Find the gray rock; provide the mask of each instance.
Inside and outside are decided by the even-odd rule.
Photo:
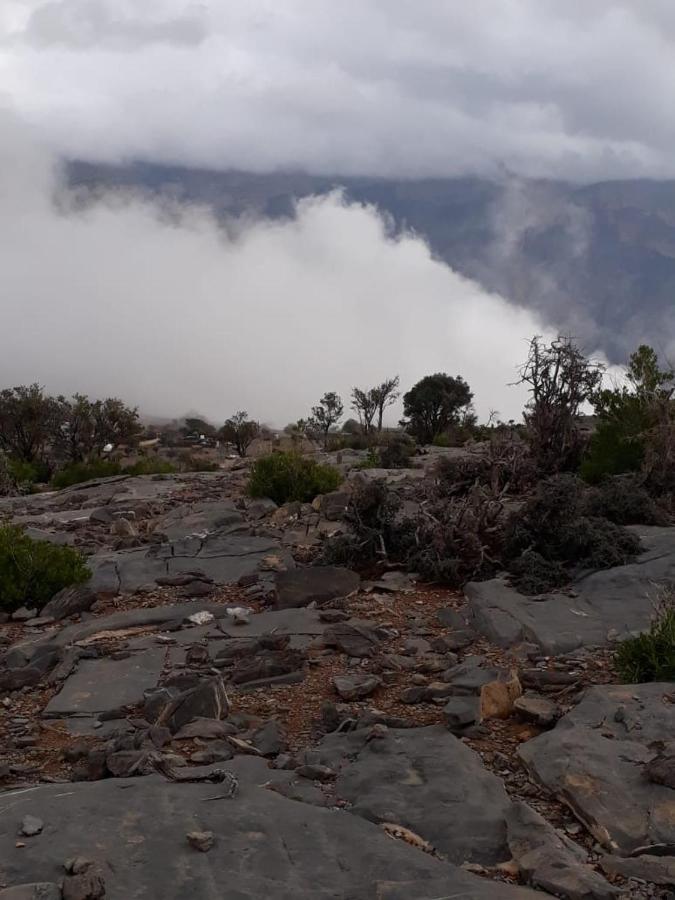
[[[35,836],[41,833],[44,827],[44,824],[42,820],[31,815],[25,815],[21,823],[20,833],[25,836]]]
[[[619,895],[619,891],[609,885],[605,879],[586,864],[585,853],[568,839],[560,835],[542,817],[523,802],[516,802],[506,809],[507,840],[509,848],[522,874],[530,884],[568,900],[609,900]]]
[[[444,707],[443,712],[444,719],[449,730],[453,733],[461,734],[464,730],[480,721],[480,701],[478,697],[474,696],[459,696],[457,697],[452,697]]]
[[[379,647],[382,639],[378,630],[369,624],[353,621],[337,623],[326,628],[323,637],[324,644],[328,647],[335,647],[349,656],[361,658],[373,656]]]
[[[184,740],[198,738],[204,740],[221,740],[237,732],[236,727],[230,723],[213,719],[198,717],[178,730],[175,736],[175,740]]]
[[[212,831],[192,831],[187,834],[187,841],[192,848],[202,852],[207,852],[212,849],[215,843],[215,836]]]
[[[199,503],[179,505],[157,521],[155,530],[165,535],[169,539],[174,540],[196,534],[202,535],[215,532],[230,532],[242,527],[244,523],[243,517],[232,501],[204,501]]]
[[[151,649],[122,659],[114,660],[107,658],[80,661],[76,672],[67,679],[59,693],[55,695],[44,710],[43,715],[52,718],[61,716],[102,714],[110,713],[140,704],[144,699],[144,693],[157,685],[164,665],[165,649]]]
[[[55,883],[44,882],[17,885],[0,890],[0,900],[62,900],[62,895],[61,888]]]
[[[383,682],[377,675],[359,674],[352,675],[334,676],[333,681],[335,689],[342,699],[350,701],[364,698],[371,695]]]
[[[19,622],[26,622],[37,617],[37,610],[33,608],[27,608],[26,606],[22,606],[15,610],[11,615],[11,620]]]
[[[55,594],[42,611],[42,616],[51,616],[56,621],[89,610],[96,600],[96,595],[88,584],[67,587]]]
[[[659,856],[647,854],[643,854],[639,856],[626,858],[608,855],[600,858],[599,865],[606,874],[613,876],[619,875],[624,878],[636,879],[658,885],[675,886],[675,856]]]
[[[602,646],[648,628],[652,618],[654,584],[675,582],[675,527],[640,527],[631,529],[639,535],[646,550],[634,563],[585,575],[573,583],[574,595],[555,593],[536,598],[523,596],[500,578],[466,585],[465,592],[472,612],[472,624],[493,642],[505,647],[513,646],[524,641],[535,642],[545,654],[556,655],[567,653],[582,647]]]
[[[324,495],[320,495],[314,502],[318,510],[324,518],[330,521],[338,521],[343,518],[345,512],[349,504],[351,493],[344,491],[335,491]]]
[[[321,604],[332,600],[344,598],[356,592],[360,585],[360,579],[357,574],[345,568],[329,566],[316,566],[276,573],[276,608],[281,609],[304,607],[312,603]]]
[[[600,844],[612,852],[629,854],[640,848],[644,852],[654,845],[675,845],[675,805],[672,789],[649,781],[645,776],[645,768],[657,755],[652,743],[675,741],[675,707],[669,700],[673,690],[672,684],[610,685],[589,688],[580,703],[558,722],[554,729],[520,745],[519,754],[532,777],[544,785],[566,804],[589,829]]]
[[[453,894],[460,900],[527,900],[539,896],[529,890],[483,880],[385,835],[377,825],[344,811],[331,810],[287,799],[259,785],[274,777],[286,778],[288,773],[274,773],[258,760],[239,758],[224,766],[238,775],[240,790],[232,800],[203,802],[218,793],[218,787],[208,783],[170,783],[156,775],[134,781],[112,780],[67,785],[45,785],[30,791],[10,791],[3,794],[4,803],[13,803],[13,815],[37,814],[47,821],[59,821],[59,827],[40,847],[40,855],[16,852],[15,835],[0,827],[0,853],[5,881],[17,884],[44,879],[47,872],[58,872],[75,847],[82,856],[106,861],[106,896],[113,900],[196,897],[202,900],[220,900],[224,897],[273,897],[277,900],[334,900],[347,897],[366,900],[376,896],[420,900]],[[212,831],[222,851],[196,855],[184,837],[197,825],[199,831]],[[453,758],[438,760],[460,791],[461,782],[453,771]],[[436,804],[436,818],[450,818],[441,798]],[[466,824],[458,817],[453,826],[459,830]]]
[[[66,878],[63,885],[63,900],[102,900],[106,895],[105,881],[100,873],[92,869]]]
[[[265,757],[270,757],[275,756],[287,748],[287,743],[283,730],[278,721],[271,719],[253,732],[250,739],[252,744],[261,755]]]
[[[185,726],[197,719],[214,719],[219,720],[227,717],[229,710],[229,703],[222,679],[216,676],[196,687],[181,694],[170,702],[157,720],[157,724],[166,724],[174,733],[179,731]]]
[[[479,756],[441,726],[392,730],[377,740],[369,739],[369,728],[346,735],[334,734],[326,736],[317,749],[315,758],[306,761],[340,769],[336,784],[337,795],[353,804],[352,811],[370,821],[399,823],[417,833],[451,861],[460,864],[466,861],[489,865],[508,859],[504,818],[509,802],[501,781],[484,768]]]
[[[524,719],[534,722],[542,727],[551,727],[555,722],[559,715],[559,709],[555,703],[548,699],[536,694],[526,693],[514,700],[514,711]]]

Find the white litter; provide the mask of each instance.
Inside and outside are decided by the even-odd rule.
[[[199,625],[200,626],[209,624],[215,620],[215,616],[211,613],[207,611],[201,611],[194,613],[187,617],[187,621],[195,625]]]

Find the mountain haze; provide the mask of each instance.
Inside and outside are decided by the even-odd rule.
[[[402,179],[308,175],[300,172],[253,173],[199,169],[142,162],[116,166],[71,160],[65,169],[69,185],[94,191],[126,189],[210,207],[219,218],[248,217],[279,219],[294,217],[296,200],[342,188],[347,200],[374,205],[390,218],[392,231],[412,230],[427,241],[433,253],[461,274],[479,281],[486,289],[502,294],[514,303],[536,310],[550,326],[572,332],[591,350],[602,350],[612,362],[622,362],[639,341],[647,340],[666,353],[673,322],[673,298],[675,294],[675,181],[629,180],[580,185],[557,181],[528,180],[505,174],[499,181],[475,177]]]

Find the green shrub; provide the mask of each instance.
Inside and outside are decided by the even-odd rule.
[[[623,422],[610,420],[601,422],[590,440],[587,451],[580,466],[580,476],[590,484],[597,484],[605,477],[640,471],[646,455],[643,438],[628,433]]]
[[[614,657],[615,666],[620,677],[627,683],[637,683],[657,681],[675,681],[675,609],[670,592],[666,594],[657,607],[655,616],[648,631],[642,634],[622,641]]]
[[[127,474],[133,476],[176,473],[178,470],[170,461],[156,457],[146,457],[139,460],[132,465],[126,467],[122,470],[123,474]]]
[[[381,467],[381,463],[379,455],[377,451],[371,448],[367,452],[366,458],[359,463],[355,468],[361,470],[372,469]]]
[[[437,447],[444,448],[449,448],[451,444],[450,436],[446,433],[442,433],[434,437],[432,441],[432,445]]]
[[[52,486],[58,490],[94,479],[118,475],[122,473],[121,465],[111,460],[101,459],[89,462],[75,463],[66,466],[57,472],[52,479]]]
[[[309,502],[320,494],[328,493],[336,489],[343,479],[337,469],[303,457],[296,452],[279,452],[256,460],[253,465],[248,486],[249,495],[256,498],[268,497],[280,505],[290,501]]]
[[[49,468],[47,464],[39,461],[29,462],[22,460],[10,458],[7,464],[10,475],[17,487],[23,491],[30,491],[33,485],[40,483],[45,483],[49,481]]]
[[[11,612],[24,605],[40,610],[58,591],[72,584],[86,581],[90,575],[82,555],[73,548],[31,539],[18,526],[0,526],[0,609],[5,612]]]

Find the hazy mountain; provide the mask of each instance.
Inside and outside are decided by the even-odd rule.
[[[622,361],[641,339],[665,351],[675,335],[675,181],[613,181],[581,186],[559,182],[522,180],[506,175],[499,181],[468,178],[409,180],[316,176],[299,173],[258,174],[235,171],[220,172],[138,162],[118,167],[78,161],[67,164],[67,175],[70,185],[93,190],[128,188],[175,199],[209,205],[220,218],[245,215],[277,218],[293,216],[295,200],[343,187],[347,199],[376,205],[390,219],[393,232],[408,228],[426,238],[435,256],[448,262],[454,269],[515,302],[539,310],[546,322],[576,334],[590,348],[604,349],[612,361]]]

